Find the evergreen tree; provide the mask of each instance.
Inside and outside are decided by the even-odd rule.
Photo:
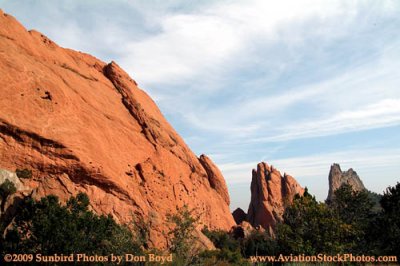
[[[71,197],[68,201],[66,205],[62,205],[57,197],[52,195],[44,197],[40,201],[36,201],[31,198],[26,199],[21,205],[14,219],[13,226],[5,232],[5,237],[1,239],[1,254],[12,253],[24,253],[35,254],[40,253],[44,255],[61,254],[76,254],[81,253],[97,255],[108,255],[112,253],[122,254],[127,253],[134,253],[139,254],[142,252],[140,248],[133,240],[132,234],[128,228],[117,224],[111,216],[97,215],[88,210],[89,200],[86,194],[80,193],[75,197]]]
[[[334,254],[343,251],[345,247],[342,241],[342,234],[346,229],[342,222],[332,212],[325,203],[318,202],[306,189],[303,196],[296,195],[293,200],[293,204],[286,209],[283,216],[283,223],[277,226],[276,235],[281,254],[303,254],[314,255],[319,253]]]
[[[357,191],[353,191],[351,185],[343,184],[340,188],[335,191],[335,197],[329,205],[336,219],[341,219],[343,232],[341,232],[342,236],[341,240],[345,245],[346,252],[350,252],[353,254],[364,254],[369,251],[368,227],[370,229],[370,224],[374,217],[374,203],[366,190]]]
[[[377,237],[380,242],[380,250],[382,254],[389,255],[396,255],[400,260],[400,183],[398,183],[393,187],[388,187],[381,200],[381,205],[383,210],[379,218],[377,223],[378,227],[378,232]]]

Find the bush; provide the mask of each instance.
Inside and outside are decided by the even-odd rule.
[[[68,201],[66,205],[62,205],[57,197],[52,195],[44,197],[39,201],[35,201],[31,198],[26,199],[22,204],[14,220],[13,226],[5,232],[5,238],[1,238],[1,251],[2,255],[9,253],[27,253],[31,254],[40,253],[44,255],[59,254],[71,254],[84,253],[90,255],[102,255],[132,253],[137,254],[141,254],[142,250],[133,240],[132,234],[126,226],[118,225],[111,216],[97,215],[88,210],[89,200],[86,194],[80,193],[75,197],[71,197]]]
[[[194,210],[189,210],[188,206],[184,205],[182,208],[178,209],[176,213],[172,215],[168,215],[167,218],[168,221],[173,224],[173,229],[168,233],[171,237],[170,246],[170,251],[175,254],[175,262],[178,265],[189,265],[193,260],[197,252],[195,248],[196,240],[197,239],[194,234],[196,223],[199,219],[199,216],[193,217]]]
[[[372,228],[375,232],[376,239],[378,239],[379,247],[378,249],[380,254],[387,254],[396,255],[399,260],[400,258],[400,203],[400,183],[398,183],[393,187],[388,187],[385,192],[380,202],[382,206],[382,211],[379,215],[377,222],[378,229]]]
[[[0,193],[1,203],[0,207],[1,213],[3,213],[5,208],[5,204],[9,196],[15,193],[17,190],[14,184],[14,183],[7,179],[0,185]]]
[[[209,251],[208,250],[200,253],[197,260],[200,265],[248,265],[247,261],[245,261],[241,253],[241,248],[240,241],[236,240],[232,235],[224,231],[220,230],[215,230],[211,231],[206,228],[205,227],[202,231],[213,243],[217,250]]]
[[[215,230],[211,231],[206,228],[205,227],[202,231],[213,243],[216,248],[221,249],[226,249],[232,251],[240,250],[240,246],[239,241],[235,240],[230,234],[224,231],[220,230]]]
[[[16,174],[18,178],[26,179],[30,179],[32,176],[32,171],[28,169],[24,168],[26,169],[16,169]]]
[[[4,201],[5,201],[9,195],[14,194],[16,192],[16,188],[14,184],[14,183],[7,179],[0,185],[0,196],[3,202]]]

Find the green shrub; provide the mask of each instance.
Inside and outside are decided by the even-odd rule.
[[[136,254],[142,254],[142,250],[139,245],[134,242],[132,233],[126,226],[118,225],[111,216],[97,215],[87,209],[90,203],[86,194],[80,193],[75,197],[71,197],[65,205],[62,205],[57,197],[52,195],[47,196],[38,201],[28,198],[21,204],[16,216],[15,215],[13,226],[5,232],[5,237],[1,239],[1,255],[18,252],[31,254],[40,253],[44,255],[59,254],[73,254],[84,253],[90,255],[102,255],[131,253]]]
[[[16,192],[16,188],[14,184],[14,183],[7,179],[0,185],[0,196],[3,202],[4,201],[8,198],[9,194],[10,195],[15,193]]]
[[[197,251],[195,247],[197,238],[194,234],[196,223],[199,219],[199,216],[193,216],[195,210],[189,210],[188,206],[184,205],[182,208],[178,209],[176,213],[172,215],[167,215],[167,221],[173,224],[172,230],[168,233],[170,236],[170,250],[175,256],[174,265],[187,265],[191,264],[198,251]]]
[[[26,179],[30,179],[32,176],[32,171],[28,169],[24,168],[26,169],[16,169],[16,174],[18,178]]]
[[[1,202],[0,209],[2,214],[5,210],[5,204],[9,196],[15,193],[17,190],[14,183],[7,179],[0,185],[0,194]]]

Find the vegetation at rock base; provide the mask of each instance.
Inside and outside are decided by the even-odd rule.
[[[7,179],[0,185],[0,199],[1,201],[0,210],[2,214],[4,212],[5,204],[9,196],[15,193],[17,190],[14,184],[14,183]]]
[[[264,255],[273,256],[293,254],[315,255],[320,253],[330,255],[350,253],[354,255],[361,255],[378,256],[382,255],[395,256],[400,259],[400,197],[400,182],[393,187],[389,187],[382,196],[366,191],[353,191],[349,185],[344,185],[335,191],[335,199],[330,202],[319,202],[306,189],[303,196],[296,195],[291,205],[286,208],[281,222],[276,226],[274,235],[270,235],[266,232],[254,231],[247,237],[235,239],[229,234],[224,232],[203,230],[205,234],[210,238],[219,250],[206,253],[209,257],[213,257],[216,261],[228,263],[220,265],[241,265],[245,258],[256,255]],[[224,250],[234,251],[234,253],[229,253]]]
[[[14,184],[14,183],[7,179],[0,185],[0,196],[1,200],[6,200],[10,195],[15,193],[16,192],[16,188]]]
[[[184,207],[178,209],[176,213],[167,216],[168,221],[173,224],[173,227],[169,233],[170,239],[170,246],[169,251],[175,255],[174,265],[190,265],[193,261],[195,257],[198,252],[196,249],[196,240],[197,238],[194,234],[196,223],[200,217],[194,215],[194,210],[190,210],[187,205],[182,206]]]
[[[232,235],[220,230],[211,231],[206,228],[205,227],[202,231],[214,244],[217,250],[208,251],[204,251],[200,253],[197,259],[197,263],[200,265],[248,265],[246,260],[243,257],[241,253],[241,247],[240,242],[235,239]]]
[[[311,196],[306,189],[304,196],[296,196],[291,206],[286,209],[283,218],[283,223],[278,226],[277,231],[277,236],[278,246],[284,251],[295,254],[308,254],[312,255],[320,253],[330,254],[345,253],[343,252],[358,254],[362,253],[366,238],[365,231],[368,226],[368,218],[373,204],[369,200],[365,192],[353,192],[350,186],[345,185],[335,191],[335,198],[333,202],[329,204],[316,201],[315,197]]]
[[[132,223],[128,226],[132,233],[134,237],[134,242],[140,247],[146,251],[149,247],[150,227],[150,223],[149,221],[144,219],[142,216],[138,216],[132,215],[133,219],[132,218]]]
[[[336,190],[334,199],[330,202],[319,202],[306,189],[303,196],[296,195],[291,205],[286,208],[282,220],[276,227],[273,235],[263,230],[256,230],[241,236],[218,230],[214,231],[204,228],[202,232],[214,243],[215,250],[200,251],[195,232],[199,217],[185,205],[174,213],[168,216],[167,220],[171,224],[169,250],[173,255],[173,262],[168,265],[250,265],[248,258],[255,255],[276,256],[280,254],[296,254],[315,255],[321,253],[331,255],[349,253],[356,255],[395,255],[399,257],[400,235],[400,182],[393,187],[389,187],[380,198],[378,210],[374,199],[368,191],[353,191],[347,184]],[[28,197],[23,201],[11,224],[6,227],[2,225],[2,236],[0,240],[0,256],[9,253],[20,253],[63,254],[80,253],[102,255],[131,253],[139,255],[149,253],[149,221],[138,219],[131,225],[118,225],[111,216],[97,215],[89,210],[89,199],[86,194],[81,193],[69,199],[64,206],[56,196],[50,195],[38,201]],[[0,194],[3,200],[16,191],[12,183],[7,180],[0,187]],[[151,250],[151,252],[163,252]]]
[[[52,195],[45,197],[38,201],[28,198],[21,204],[12,224],[5,231],[0,243],[0,250],[2,258],[6,253],[18,253],[51,255],[56,254],[73,254],[84,253],[88,255],[102,255],[130,253],[141,254],[142,251],[139,245],[133,241],[133,236],[130,230],[126,226],[118,225],[110,215],[106,216],[103,215],[99,216],[88,210],[89,200],[86,194],[80,193],[75,197],[71,197],[65,205],[62,205],[57,197]]]
[[[32,171],[28,169],[24,168],[26,169],[16,169],[16,171],[15,172],[18,178],[28,179],[32,177]]]
[[[373,224],[373,226],[377,226],[380,230],[370,236],[375,237],[379,240],[377,247],[378,252],[384,254],[391,254],[396,255],[400,260],[400,192],[400,183],[397,183],[395,187],[388,187],[381,200],[382,211],[376,220],[376,224]]]

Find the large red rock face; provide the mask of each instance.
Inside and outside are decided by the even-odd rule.
[[[91,207],[98,213],[111,214],[121,223],[130,221],[139,215],[148,220],[152,227],[151,239],[156,247],[165,247],[166,214],[175,212],[177,208],[186,204],[201,215],[201,224],[212,228],[229,229],[235,224],[229,209],[229,196],[223,176],[207,156],[197,158],[166,120],[151,98],[114,62],[107,64],[89,55],[60,47],[39,32],[28,31],[12,17],[0,11],[0,168],[13,171],[17,168],[28,168],[33,170],[33,179],[21,181],[33,191],[33,195],[38,198],[48,194],[55,194],[63,200],[81,191],[87,193],[91,200]]]
[[[286,206],[292,202],[293,198],[296,194],[303,194],[304,190],[292,176],[285,174],[282,176],[280,172],[264,162],[257,164],[257,169],[252,171],[251,194],[251,200],[248,211],[247,220],[249,222],[255,227],[261,226],[266,229],[273,229],[277,222],[281,220]]]

